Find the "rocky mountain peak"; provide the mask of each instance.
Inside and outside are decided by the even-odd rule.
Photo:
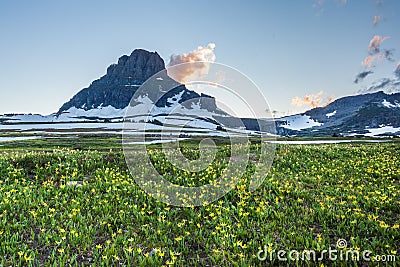
[[[89,110],[110,106],[116,109],[123,109],[128,106],[132,98],[142,84],[152,76],[165,69],[165,65],[164,61],[157,52],[151,52],[141,49],[136,49],[129,55],[124,55],[120,57],[116,63],[109,66],[105,75],[91,83],[89,87],[83,89],[74,96],[59,109],[57,116],[72,108],[81,109],[88,111]],[[181,94],[180,103],[192,99],[201,98],[200,103],[201,107],[211,111],[217,111],[215,99],[206,95],[200,95],[193,91],[188,90],[184,85],[181,85],[169,77],[165,72],[159,85],[152,88],[147,94],[151,101],[159,99],[155,105],[159,107],[169,106],[168,99]],[[167,87],[170,83],[178,85],[177,87],[165,94],[160,88],[164,86]]]
[[[156,73],[166,68],[164,61],[157,52],[151,52],[141,49],[137,49],[132,52],[130,56],[125,55],[120,57],[117,64],[113,64],[108,67],[106,77],[111,80],[116,81],[121,78],[130,79],[142,83]]]
[[[89,110],[101,106],[112,106],[118,109],[126,107],[139,86],[152,76],[165,68],[164,61],[157,52],[151,52],[141,49],[136,49],[129,55],[124,55],[120,57],[116,63],[109,66],[105,75],[98,79],[92,82],[90,86],[81,90],[69,101],[62,106],[57,114],[59,114],[73,107]]]

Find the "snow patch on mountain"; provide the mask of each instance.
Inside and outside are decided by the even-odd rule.
[[[294,115],[281,119],[287,123],[282,125],[281,126],[281,127],[292,130],[301,130],[314,127],[315,126],[320,126],[324,124],[313,120],[310,116],[306,115]]]
[[[329,118],[335,115],[337,111],[336,110],[330,113],[328,113],[327,112],[326,117]]]
[[[180,104],[179,102],[184,92],[183,90],[182,92],[170,98],[168,98],[167,102],[172,105],[161,107],[157,107],[148,96],[139,96],[137,100],[138,104],[130,107],[126,110],[128,119],[134,116],[143,115],[147,115],[150,117],[154,117],[160,115],[175,114],[179,114],[185,116],[191,116],[211,118],[216,114],[200,107],[200,102],[192,103],[191,108],[187,108]]]
[[[110,105],[105,107],[101,106],[97,108],[88,110],[80,109],[75,107],[71,107],[71,108],[61,113],[55,120],[58,121],[64,121],[72,119],[76,119],[88,117],[109,118],[122,118],[126,112],[126,108],[124,109],[117,109]]]
[[[394,104],[393,105],[390,101],[389,103],[385,98],[382,103],[385,107],[390,108],[400,108],[400,103],[397,103],[397,102]]]
[[[105,106],[107,107],[98,106],[100,107],[88,110],[72,107],[58,115],[52,114],[45,116],[34,114],[10,115],[0,115],[0,120],[5,122],[7,124],[34,123],[50,123],[73,122],[80,122],[101,120],[108,119],[115,119],[122,120],[125,114],[126,109],[117,109],[111,106]]]
[[[387,134],[394,134],[398,132],[400,132],[400,127],[398,128],[392,127],[394,126],[383,126],[382,124],[382,127],[376,128],[365,128],[370,132],[364,135],[366,136],[373,137],[378,135]]]
[[[190,118],[186,117],[181,118],[177,118],[163,117],[164,118],[157,118],[165,124],[169,125],[182,126],[180,127],[185,126],[195,128],[206,129],[210,129],[215,130],[218,126],[214,123],[208,122],[197,118],[195,119]]]
[[[173,105],[177,105],[182,98],[182,94],[183,95],[185,91],[183,89],[181,92],[172,97],[167,99],[167,102]]]

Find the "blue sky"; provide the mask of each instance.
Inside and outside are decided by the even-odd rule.
[[[358,0],[238,1],[232,0],[204,1],[98,1],[0,1],[0,91],[0,113],[25,112],[48,114],[54,112],[77,92],[104,74],[108,65],[115,63],[122,54],[130,54],[136,47],[158,52],[168,64],[170,55],[189,52],[199,46],[215,43],[216,61],[236,68],[251,78],[260,88],[265,95],[272,109],[285,114],[304,110],[311,107],[306,105],[298,107],[292,104],[292,99],[297,96],[301,98],[308,94],[319,94],[323,98],[331,96],[339,97],[352,94],[382,77],[390,77],[400,59],[400,15],[400,0],[386,0],[377,5],[377,0]],[[381,44],[381,48],[394,49],[393,62],[386,60],[376,61],[374,73],[358,84],[353,83],[356,74],[366,69],[361,63],[368,54],[368,45],[375,35],[390,37]],[[380,16],[377,26],[372,25],[374,16]]]

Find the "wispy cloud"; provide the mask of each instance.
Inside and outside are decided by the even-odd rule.
[[[355,78],[354,83],[358,83],[362,81],[369,75],[373,73],[371,69],[376,67],[374,63],[378,61],[383,61],[381,60],[385,59],[389,61],[394,61],[393,55],[394,53],[394,49],[381,49],[381,46],[384,41],[391,38],[387,36],[383,37],[376,35],[370,40],[368,47],[369,55],[365,57],[365,58],[361,63],[362,66],[364,66],[364,70],[358,73]]]
[[[389,36],[384,36],[376,35],[369,41],[368,50],[368,54],[365,58],[361,63],[363,70],[358,73],[355,78],[354,81],[356,84],[363,81],[367,76],[371,75],[378,66],[376,63],[380,63],[385,60],[392,62],[396,61],[394,55],[395,49],[391,48],[387,49],[382,45],[386,40],[390,38]],[[366,89],[362,89],[360,92],[375,90],[381,89],[387,86],[391,85],[394,79],[385,78],[379,82],[374,84]],[[386,19],[380,15],[375,15],[373,18],[373,25],[376,26]],[[400,79],[400,61],[394,71],[395,76]],[[375,2],[377,9],[383,7],[383,0],[375,0]],[[378,14],[381,12],[377,12]]]
[[[316,0],[313,5],[314,8],[319,8],[323,6],[325,2],[325,0]]]
[[[398,85],[398,79],[388,78],[383,78],[376,81],[369,86],[358,90],[358,93],[364,94],[365,93],[377,92],[382,91],[388,94],[397,93],[399,93],[400,91],[397,85]]]
[[[355,84],[356,82],[356,84],[363,80],[364,79],[369,75],[373,73],[372,71],[362,71],[364,72],[360,72],[359,75],[358,73],[354,81]]]
[[[380,51],[380,45],[386,40],[391,37],[382,37],[378,35],[376,35],[371,39],[369,44],[368,49],[371,54],[378,54]]]
[[[393,61],[391,62],[395,61],[393,55],[394,57],[393,53],[394,55],[394,49],[384,49],[383,52],[383,56],[389,61]]]
[[[317,11],[316,15],[319,16],[323,14],[324,10],[324,6],[325,0],[316,0],[313,5],[313,8],[317,10]]]
[[[373,25],[376,26],[379,24],[380,20],[380,16],[374,16],[373,21]]]
[[[299,107],[304,106],[310,106],[311,108],[315,108],[321,106],[325,106],[332,102],[334,100],[334,96],[332,96],[328,97],[324,102],[324,100],[322,96],[323,95],[323,91],[318,92],[320,93],[314,94],[309,94],[303,97],[301,97],[297,96],[292,99],[292,104]]]
[[[371,68],[373,64],[373,63],[377,56],[375,55],[371,55],[369,56],[368,56],[363,60],[362,65],[363,65],[368,68]]]
[[[378,60],[382,60],[385,59],[392,62],[395,61],[394,58],[394,49],[383,49],[381,54],[370,55],[365,58],[362,63],[362,65],[368,68],[370,68],[374,67],[374,61]]]
[[[316,15],[320,16],[321,15],[322,15],[325,10],[325,6],[326,2],[335,2],[337,4],[342,5],[346,5],[348,1],[349,0],[315,0],[313,5],[313,9],[314,8],[318,11]]]
[[[171,77],[180,82],[184,83],[190,78],[200,77],[208,73],[209,66],[209,62],[215,62],[216,58],[214,51],[215,47],[216,47],[215,43],[209,43],[206,47],[200,46],[196,49],[187,53],[182,54],[178,55],[173,54],[170,58],[169,66],[174,66],[185,63],[194,63],[192,64],[186,64],[173,68],[173,73],[169,73]]]

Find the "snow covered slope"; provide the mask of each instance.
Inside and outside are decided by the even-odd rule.
[[[306,129],[311,128],[315,126],[320,126],[324,123],[321,123],[310,118],[310,116],[304,115],[292,115],[294,116],[290,116],[282,118],[279,120],[282,122],[281,127],[292,130],[297,130],[297,131]]]

